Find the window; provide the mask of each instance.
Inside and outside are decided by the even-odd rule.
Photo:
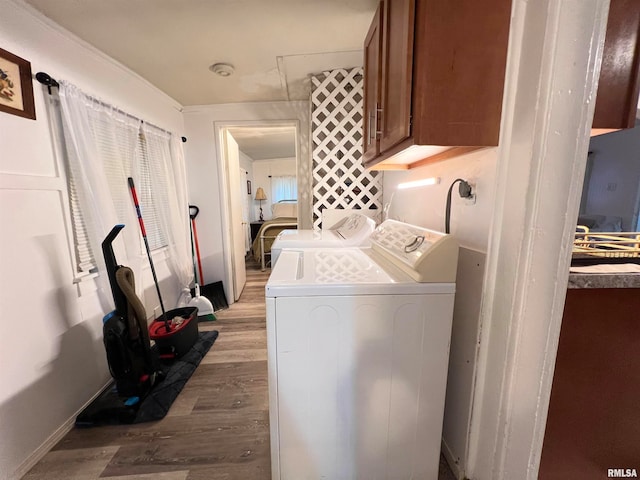
[[[271,176],[271,194],[274,204],[283,200],[297,200],[297,180],[296,176]]]
[[[101,172],[107,184],[116,219],[119,223],[132,224],[131,220],[134,210],[128,185],[126,179],[131,175],[136,181],[136,188],[149,244],[151,251],[167,245],[167,237],[161,226],[161,210],[168,206],[167,177],[163,175],[155,175],[153,170],[161,167],[160,156],[169,150],[169,136],[158,129],[158,133],[149,125],[141,126],[140,122],[120,112],[116,114],[107,108],[88,109],[88,115],[83,118],[88,124],[87,134],[91,136],[93,141],[91,147],[101,160],[102,167]],[[96,270],[96,259],[95,244],[90,241],[89,232],[95,227],[90,202],[98,202],[94,192],[82,191],[81,176],[87,174],[77,154],[80,148],[68,148],[75,141],[69,129],[64,129],[66,152],[67,182],[68,186],[77,269],[79,273],[88,273]]]

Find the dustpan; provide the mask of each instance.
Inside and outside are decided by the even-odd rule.
[[[191,307],[196,307],[198,310],[198,321],[215,321],[216,319],[214,313],[214,307],[210,301],[210,300],[200,294],[200,286],[196,282],[193,295],[188,304]]]
[[[228,303],[225,296],[222,281],[216,282],[201,286],[199,289],[202,296],[207,298],[211,303],[215,312],[228,308]],[[192,289],[192,295],[194,290],[196,289]]]

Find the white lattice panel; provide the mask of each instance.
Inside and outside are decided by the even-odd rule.
[[[348,69],[339,69],[312,76],[312,107],[311,122],[313,149],[312,153],[313,167],[313,224],[315,229],[320,229],[322,209],[327,208],[376,209],[381,212],[382,202],[382,173],[375,171],[367,172],[362,164],[363,68]]]

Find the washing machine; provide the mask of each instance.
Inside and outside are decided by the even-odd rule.
[[[270,435],[271,443],[272,478],[281,480],[342,479],[437,480],[459,245],[450,235],[387,219],[371,235],[369,248],[312,248],[283,250],[266,286]]]
[[[368,240],[376,225],[373,219],[358,213],[354,213],[343,218],[329,228],[320,231],[310,230],[284,230],[278,234],[271,247],[271,264],[273,269],[283,248],[305,248],[314,247],[333,248],[353,246],[368,246]]]

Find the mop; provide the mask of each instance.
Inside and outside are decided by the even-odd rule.
[[[215,321],[214,309],[212,303],[205,297],[200,295],[200,287],[198,282],[198,278],[196,270],[194,246],[193,229],[192,225],[196,214],[192,216],[191,211],[192,208],[198,208],[190,206],[190,214],[191,222],[190,226],[192,258],[194,274],[195,290],[195,296],[188,301],[188,306],[198,308],[198,322],[209,321]],[[188,289],[185,289],[185,294],[190,293]],[[202,276],[201,276],[199,281],[203,281]]]
[[[154,319],[149,328],[150,337],[158,346],[161,358],[177,358],[188,352],[196,342],[199,336],[198,323],[196,319],[197,309],[190,306],[185,308],[179,308],[167,311],[165,309],[149,245],[133,178],[129,177],[128,183],[138,219],[148,258],[162,313],[162,317]]]

